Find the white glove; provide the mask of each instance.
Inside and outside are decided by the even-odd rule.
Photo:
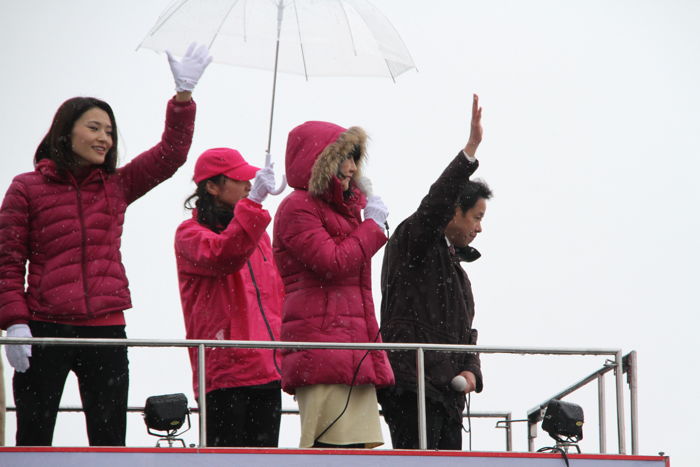
[[[18,372],[22,373],[28,370],[30,366],[29,359],[31,355],[31,344],[16,344],[14,345],[6,345],[5,347],[7,359],[12,367]],[[26,324],[15,324],[7,328],[7,337],[31,338],[32,336],[29,326]]]
[[[271,163],[271,155],[267,152],[265,164],[265,167],[257,172],[251,189],[248,195],[248,199],[261,204],[267,196],[268,194],[277,195],[281,193],[286,187],[286,178],[283,174],[281,183],[279,187],[276,187],[274,168],[274,163]]]
[[[198,45],[193,42],[189,46],[185,54],[180,61],[176,60],[169,51],[166,51],[169,63],[175,82],[177,92],[193,91],[199,79],[208,65],[210,64],[213,59],[209,54],[208,48],[204,45]]]
[[[364,220],[371,219],[377,223],[383,230],[385,227],[386,220],[389,214],[389,211],[387,207],[379,196],[372,195],[368,197],[366,206],[364,209]]]
[[[371,180],[367,177],[365,176],[361,176],[357,182],[356,182],[359,189],[364,193],[366,197],[371,197],[373,194],[373,188]]]

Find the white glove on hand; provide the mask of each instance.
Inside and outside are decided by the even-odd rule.
[[[271,163],[271,156],[268,152],[266,156],[265,167],[257,172],[251,189],[248,195],[248,199],[261,204],[267,196],[268,194],[277,195],[281,193],[286,187],[286,177],[282,175],[282,181],[279,187],[276,187],[274,168],[274,163]]]
[[[368,197],[366,206],[364,209],[364,216],[365,220],[370,219],[374,220],[378,224],[380,228],[384,229],[387,218],[389,214],[389,211],[387,207],[379,196],[372,195]]]
[[[17,344],[15,345],[5,345],[6,355],[11,366],[18,372],[22,373],[28,370],[30,366],[29,359],[31,355],[31,344]],[[31,338],[32,336],[29,326],[26,324],[15,324],[7,328],[7,337],[27,337]]]
[[[366,197],[370,198],[373,194],[373,188],[371,180],[367,176],[362,176],[356,182],[359,189],[364,193]]]
[[[177,92],[193,91],[199,79],[208,65],[210,64],[213,59],[209,54],[208,48],[204,45],[198,45],[194,42],[189,45],[186,53],[179,62],[174,58],[170,52],[166,50],[169,63],[175,82]]]

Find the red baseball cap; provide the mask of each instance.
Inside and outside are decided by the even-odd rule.
[[[236,150],[228,148],[214,148],[205,151],[200,155],[195,165],[193,179],[195,183],[199,183],[204,180],[222,174],[232,179],[242,181],[247,181],[253,179],[256,173],[260,169],[247,163],[241,154]]]

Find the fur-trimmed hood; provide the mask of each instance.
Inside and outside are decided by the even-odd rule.
[[[367,136],[364,130],[359,127],[353,127],[346,129],[332,123],[319,121],[309,121],[294,128],[289,134],[288,138],[285,162],[287,181],[292,188],[307,190],[316,197],[325,193],[329,188],[332,180],[336,175],[341,162],[352,152],[356,145],[360,147],[360,156],[356,163],[358,169],[353,178],[356,184],[361,175],[361,167],[365,159],[365,152]]]

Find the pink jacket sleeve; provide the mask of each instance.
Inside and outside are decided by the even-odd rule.
[[[286,212],[282,236],[285,245],[290,254],[324,279],[335,279],[358,274],[365,262],[369,260],[387,241],[387,237],[377,223],[370,219],[364,221],[344,239],[338,242],[327,231],[314,207],[311,203],[296,203],[294,207]]]
[[[123,167],[117,170],[126,201],[129,204],[139,198],[159,184],[172,176],[180,166],[185,163],[193,137],[196,108],[194,101],[178,102],[173,98],[168,103],[166,113],[165,128],[160,141],[157,145],[139,155]]]
[[[234,209],[234,217],[225,230],[217,234],[206,227],[196,222],[185,222],[178,229],[175,240],[175,250],[178,261],[179,273],[206,276],[214,276],[230,274],[242,268],[256,247],[271,219],[268,211],[264,210],[261,205],[247,199],[243,199],[237,203]]]
[[[6,328],[13,323],[29,321],[29,312],[25,298],[25,274],[29,248],[29,214],[28,210],[29,204],[21,182],[14,180],[10,186],[0,208],[0,328]]]

